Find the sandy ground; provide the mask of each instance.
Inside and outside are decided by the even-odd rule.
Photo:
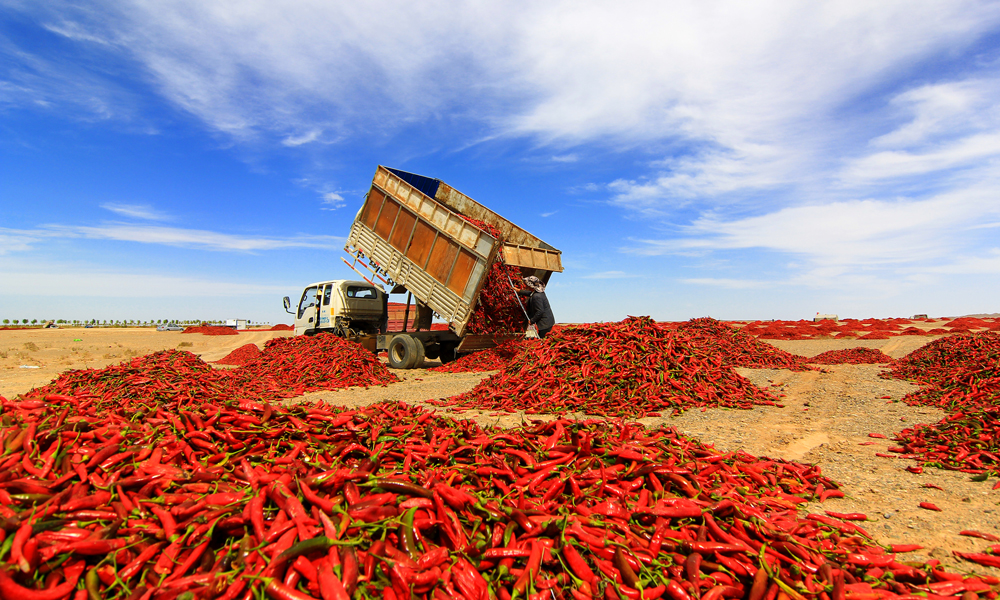
[[[191,351],[207,361],[218,360],[240,346],[255,342],[261,349],[266,341],[275,337],[290,337],[292,332],[282,331],[252,330],[241,332],[237,335],[211,336],[178,332],[158,332],[151,328],[61,328],[54,329],[0,330],[0,396],[11,397],[50,382],[62,372],[72,369],[99,368],[161,350],[176,349]]]
[[[983,552],[989,543],[957,534],[968,528],[1000,536],[1000,492],[991,490],[994,480],[974,483],[966,474],[930,469],[917,476],[903,470],[914,461],[876,456],[887,451],[894,433],[918,423],[934,423],[944,415],[940,410],[907,406],[897,401],[916,387],[903,381],[879,379],[880,366],[839,365],[812,372],[747,369],[737,370],[758,386],[784,395],[781,407],[759,407],[749,411],[722,409],[693,410],[676,417],[642,419],[647,426],[667,425],[724,451],[742,450],[751,454],[816,464],[840,485],[847,497],[805,506],[806,511],[864,512],[870,520],[860,524],[881,543],[920,543],[925,549],[904,556],[918,561],[934,557],[956,570],[1000,574],[1000,569],[988,569],[952,559],[951,550]],[[63,329],[55,330],[0,330],[0,395],[10,398],[48,382],[64,370],[103,366],[162,349],[179,348],[193,352],[208,361],[217,360],[246,342],[262,346],[269,338],[289,336],[290,332],[252,331],[233,336],[209,336],[137,329]],[[507,427],[545,416],[448,410],[426,405],[425,400],[446,398],[473,388],[487,373],[445,374],[420,369],[397,372],[403,381],[389,386],[307,394],[290,402],[324,400],[338,405],[359,406],[385,400],[399,400],[423,405],[449,415]],[[823,339],[798,341],[772,341],[773,345],[799,355],[812,356],[828,350],[863,346],[877,348],[897,359],[938,337],[905,336],[882,340]],[[942,509],[940,513],[918,508],[920,502],[932,502]],[[868,433],[881,433],[891,439],[869,438]],[[437,361],[428,361],[424,367],[436,366]],[[22,365],[41,367],[26,370]]]

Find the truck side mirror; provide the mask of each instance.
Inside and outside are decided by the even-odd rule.
[[[287,313],[288,312],[291,305],[289,296],[285,296],[283,299],[283,306]]]

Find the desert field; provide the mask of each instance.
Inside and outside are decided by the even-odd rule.
[[[903,381],[878,378],[882,365],[827,365],[822,371],[795,372],[782,369],[736,369],[758,387],[784,394],[781,406],[759,406],[749,410],[707,408],[689,410],[678,416],[646,417],[639,421],[647,427],[666,426],[724,451],[742,451],[756,456],[780,458],[816,465],[840,485],[845,497],[801,506],[803,512],[865,513],[869,519],[861,525],[881,544],[919,544],[925,548],[906,555],[908,560],[936,559],[958,572],[1000,573],[996,570],[955,560],[951,551],[982,552],[983,541],[959,535],[962,530],[977,530],[1000,537],[1000,491],[991,491],[992,481],[974,482],[967,474],[928,468],[918,475],[903,470],[914,461],[876,456],[887,451],[894,433],[913,424],[937,422],[944,413],[936,409],[908,406],[897,401],[916,387]],[[70,329],[0,330],[0,394],[11,400],[71,369],[99,368],[164,349],[188,350],[206,361],[215,361],[242,345],[252,343],[262,348],[268,339],[291,336],[291,332],[249,331],[226,337],[137,329]],[[549,415],[499,414],[473,410],[460,410],[427,404],[470,390],[490,373],[443,373],[416,369],[396,373],[402,380],[384,387],[354,388],[310,393],[285,401],[289,403],[323,401],[342,406],[363,406],[387,399],[424,406],[445,416],[474,419],[483,424],[511,427],[527,421],[549,419]],[[837,339],[773,340],[768,342],[789,353],[810,357],[829,350],[859,347],[876,348],[897,359],[941,336],[901,336],[882,340]],[[931,502],[942,509],[939,513],[918,507],[921,502]],[[934,329],[935,323],[921,323],[922,329]],[[438,361],[426,361],[425,367],[436,366]],[[871,438],[869,433],[880,434],[886,438]]]

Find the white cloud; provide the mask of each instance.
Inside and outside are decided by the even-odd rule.
[[[1000,275],[1000,248],[991,248],[981,253],[984,255],[959,257],[954,261],[946,265],[934,266],[926,270],[931,273],[944,274],[987,275]]]
[[[325,210],[333,210],[344,207],[347,204],[343,196],[337,192],[327,192],[322,195],[322,200],[324,204],[326,204]]]
[[[55,23],[47,23],[42,26],[51,32],[65,37],[75,41],[80,41],[94,43],[101,45],[108,46],[113,45],[110,41],[104,37],[96,35],[82,27],[77,23],[69,21],[63,21],[57,24]]]
[[[141,205],[110,203],[101,204],[102,208],[123,216],[149,220],[171,220],[170,216],[155,209],[149,205]]]
[[[314,129],[297,136],[290,136],[281,141],[284,146],[294,147],[310,143],[319,139],[322,134],[322,131],[318,129]]]
[[[147,225],[119,224],[108,224],[97,226],[73,226],[53,224],[40,227],[34,230],[0,230],[0,251],[27,251],[36,243],[47,238],[75,238],[109,240],[223,251],[251,252],[295,248],[331,248],[344,243],[345,238],[336,236],[302,235],[284,238],[242,236],[211,231]]]
[[[26,232],[20,232],[12,230],[0,230],[0,256],[15,252],[24,252],[30,250],[33,243],[37,241],[38,237]]]
[[[993,128],[999,124],[995,99],[1000,90],[1000,81],[993,79],[970,79],[925,85],[904,91],[891,101],[891,106],[907,121],[896,129],[872,140],[872,146],[890,148],[911,147],[942,135],[949,137],[967,134],[974,126]]]
[[[551,156],[551,160],[554,162],[561,163],[574,163],[579,161],[578,155],[574,154],[568,154],[564,155]]]
[[[891,108],[902,121],[898,127],[871,140],[869,148],[875,151],[846,161],[840,176],[843,184],[856,185],[896,178],[917,177],[954,169],[974,169],[988,166],[1000,156],[1000,79],[970,78],[922,86],[902,92],[890,101]],[[995,171],[995,165],[988,167]]]
[[[4,281],[3,295],[29,295],[51,287],[53,281],[58,281],[60,286],[73,291],[74,296],[126,298],[139,297],[149,298],[170,297],[176,298],[201,297],[236,297],[254,294],[286,294],[289,286],[233,281],[227,281],[222,277],[206,278],[152,274],[145,272],[135,272],[37,262],[20,262],[6,261],[0,268],[0,280]]]
[[[557,209],[556,211],[552,211],[543,213],[539,213],[541,217],[546,218],[550,217],[558,213],[559,212]]]
[[[970,42],[996,24],[1000,12],[994,4],[965,0],[950,2],[862,1],[724,3],[635,1],[622,6],[593,1],[518,4],[489,2],[457,6],[446,1],[276,4],[262,0],[136,2],[81,10],[65,4],[49,20],[49,29],[73,39],[125,48],[148,70],[165,96],[218,130],[241,137],[271,130],[290,145],[316,140],[320,131],[372,126],[391,128],[450,109],[462,117],[491,124],[493,132],[573,143],[607,136],[625,141],[679,139],[746,154],[751,147],[785,148],[793,134],[807,134],[817,115],[900,68],[938,49]]]
[[[964,247],[963,232],[995,215],[1000,137],[1000,88],[991,65],[970,59],[938,76],[941,59],[960,59],[1000,23],[1000,3],[974,0],[831,0],[824,2],[675,2],[635,1],[624,5],[585,0],[514,4],[498,2],[456,4],[447,2],[275,3],[262,0],[136,0],[79,9],[77,4],[58,4],[44,20],[54,34],[110,52],[126,52],[165,99],[239,142],[263,137],[275,145],[299,146],[332,139],[388,139],[410,125],[449,121],[467,124],[465,140],[449,129],[441,142],[455,147],[507,137],[526,138],[556,162],[596,155],[595,145],[612,151],[642,149],[647,160],[613,182],[575,187],[569,193],[605,194],[620,207],[663,217],[682,207],[700,217],[670,224],[682,233],[674,240],[652,240],[632,252],[681,254],[755,248],[807,257],[806,265],[904,264],[944,256]],[[310,241],[260,239],[175,229],[139,231],[109,226],[67,229],[68,234],[132,240],[148,234],[156,242],[222,249],[260,249]],[[64,81],[76,99],[87,96],[70,69],[36,61],[21,69],[0,92],[0,103],[52,101],[46,80]],[[344,194],[326,183],[307,183],[328,209],[339,207]],[[117,105],[96,92],[93,114],[116,115]],[[29,64],[9,43],[3,57]],[[910,187],[884,191],[903,178]],[[48,10],[26,3],[16,10]]]
[[[702,216],[683,229],[679,237],[666,240],[644,240],[642,245],[625,251],[646,255],[658,255],[697,251],[761,249],[807,257],[812,265],[840,266],[855,265],[915,264],[930,259],[945,259],[966,245],[967,231],[984,215],[1000,215],[1000,205],[996,201],[1000,187],[995,183],[942,194],[923,200],[857,200],[807,206],[789,207],[757,216],[728,220],[709,214]]]
[[[70,227],[56,226],[48,226],[54,232],[64,232],[71,235],[94,239],[104,239],[174,246],[191,247],[223,251],[248,251],[273,250],[287,248],[328,248],[335,244],[343,244],[345,237],[305,235],[288,238],[249,237],[202,230],[147,226],[123,225],[106,225],[97,227],[79,226]]]
[[[886,151],[873,154],[848,164],[843,175],[846,181],[855,182],[925,174],[952,168],[971,165],[978,166],[983,164],[983,160],[1000,157],[1000,130],[995,132],[973,135],[926,152],[916,153],[901,151]]]

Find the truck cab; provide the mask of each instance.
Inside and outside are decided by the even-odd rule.
[[[324,330],[333,332],[346,337],[350,333],[378,334],[385,329],[387,295],[384,291],[364,281],[335,280],[309,284],[303,291],[294,310],[294,331],[295,335],[312,334]],[[290,307],[290,302],[286,297],[286,309]]]

